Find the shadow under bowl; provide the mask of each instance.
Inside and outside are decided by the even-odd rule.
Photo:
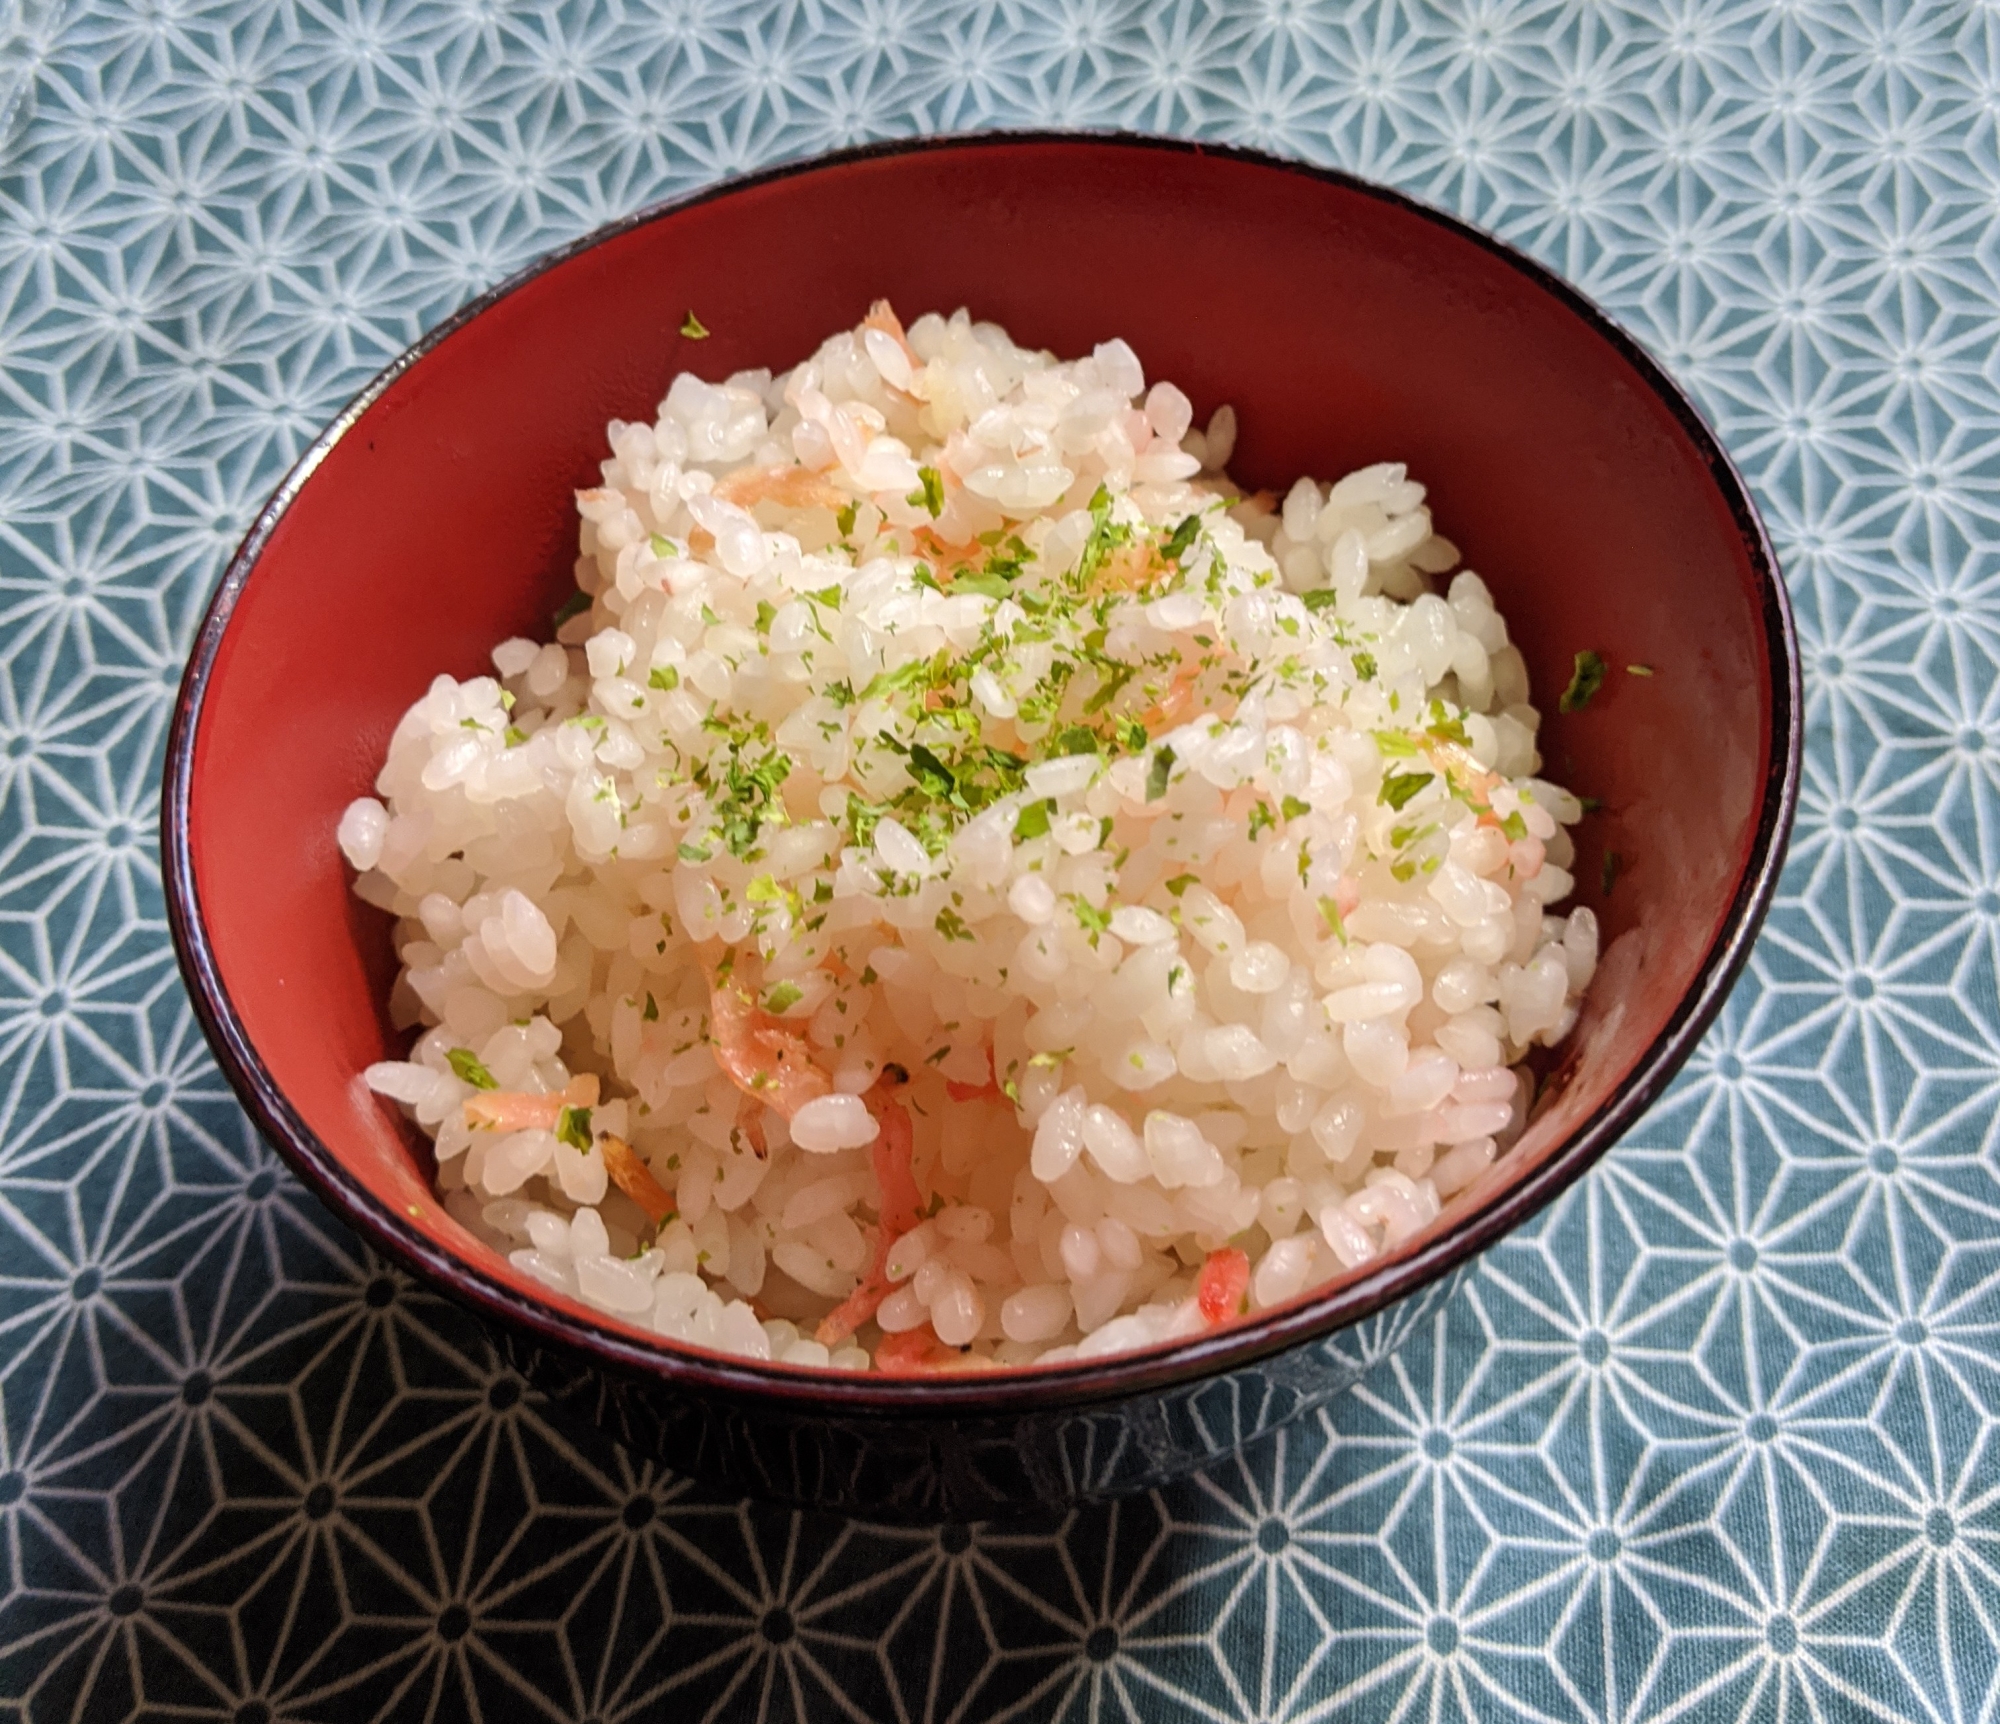
[[[199,634],[170,737],[163,820],[172,931],[202,1024],[241,1099],[307,1185],[372,1245],[483,1318],[528,1378],[635,1449],[761,1495],[877,1516],[973,1518],[1148,1486],[1214,1459],[1340,1390],[1396,1343],[1476,1252],[1542,1208],[1640,1115],[1692,1049],[1741,965],[1775,884],[1798,787],[1797,649],[1778,571],[1743,484],[1687,400],[1629,338],[1531,261],[1450,218],[1341,175],[1241,153],[1125,137],[991,136],[868,149],[739,182],[620,222],[541,262],[443,324],[373,382],[288,475],[231,563]],[[424,1144],[357,1076],[404,1045],[384,1015],[394,964],[386,918],[356,901],[333,834],[344,805],[369,790],[396,721],[436,674],[478,675],[503,637],[548,638],[550,613],[573,586],[575,488],[595,483],[609,418],[648,419],[673,374],[790,366],[885,294],[906,314],[968,306],[1025,342],[1072,355],[1116,334],[1208,411],[1233,402],[1242,425],[1232,471],[1248,487],[1401,459],[1428,485],[1439,525],[1489,583],[1534,678],[1547,775],[1602,802],[1577,830],[1579,897],[1603,918],[1603,965],[1520,1145],[1394,1258],[1200,1339],[1147,1353],[1024,1372],[923,1380],[787,1371],[681,1348],[551,1293],[460,1227],[435,1198]],[[1602,694],[1571,715],[1554,708],[1582,649],[1611,666]],[[713,335],[680,333],[691,308]]]

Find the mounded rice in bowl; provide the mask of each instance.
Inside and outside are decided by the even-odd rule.
[[[376,786],[338,826],[361,896],[396,917],[395,1023],[417,1031],[411,1054],[365,1074],[432,1139],[448,1212],[549,1287],[674,1341],[790,1365],[901,1372],[1054,1362],[1161,1343],[1291,1299],[1412,1239],[1519,1136],[1531,1085],[1522,1061],[1568,1033],[1597,960],[1592,912],[1563,914],[1579,800],[1541,777],[1526,670],[1485,585],[1434,530],[1423,487],[1394,463],[1248,497],[1225,478],[1236,422],[1226,405],[1196,429],[1189,398],[1115,339],[1064,363],[960,312],[901,324],[885,303],[788,373],[675,378],[652,424],[612,422],[601,484],[579,493],[578,592],[549,642],[501,642],[489,677],[439,678],[400,722]]]

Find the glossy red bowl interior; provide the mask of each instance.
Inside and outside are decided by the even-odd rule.
[[[342,806],[369,788],[396,719],[439,671],[471,676],[506,635],[541,636],[572,579],[575,487],[594,482],[608,418],[649,418],[674,373],[791,365],[884,294],[906,315],[963,305],[1065,355],[1117,334],[1207,411],[1228,400],[1241,415],[1236,476],[1255,486],[1401,459],[1428,485],[1439,524],[1491,584],[1533,673],[1549,774],[1604,804],[1580,829],[1580,896],[1603,916],[1606,960],[1542,1109],[1519,1150],[1396,1260],[1177,1350],[1038,1372],[1036,1392],[1090,1399],[1215,1369],[1330,1331],[1443,1271],[1544,1203],[1627,1126],[1687,1054],[1734,976],[1772,888],[1797,786],[1797,659],[1780,583],[1741,483],[1683,398],[1626,338],[1530,263],[1448,219],[1343,177],[1253,158],[1135,140],[1015,138],[900,147],[780,172],[624,222],[547,261],[448,323],[370,387],[288,477],[231,566],[197,644],[170,750],[164,831],[175,931],[200,1014],[239,1093],[314,1190],[377,1245],[486,1313],[613,1364],[744,1392],[860,1407],[927,1398],[942,1409],[1021,1391],[989,1378],[913,1382],[789,1373],[681,1350],[547,1292],[454,1224],[434,1198],[412,1136],[356,1075],[399,1047],[382,1010],[393,968],[386,919],[354,900],[333,833]],[[1602,694],[1573,716],[1554,712],[1577,651],[1588,648],[1614,667]],[[691,308],[714,333],[698,343],[678,333]],[[1614,851],[1623,864],[1607,896],[1601,870]]]

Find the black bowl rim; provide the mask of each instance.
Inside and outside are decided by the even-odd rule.
[[[1117,130],[979,132],[883,141],[784,164],[647,206],[540,257],[442,321],[377,375],[297,460],[245,534],[205,613],[176,701],[166,754],[162,804],[162,844],[170,930],[198,1019],[230,1083],[261,1130],[321,1202],[390,1259],[488,1318],[617,1372],[748,1405],[787,1405],[797,1412],[910,1420],[1089,1407],[1232,1371],[1354,1325],[1463,1264],[1552,1201],[1596,1161],[1666,1088],[1723,1006],[1774,896],[1799,796],[1802,751],[1800,658],[1792,611],[1771,545],[1744,480],[1693,402],[1637,342],[1581,292],[1497,237],[1423,202],[1345,172],[1236,147]],[[1321,181],[1437,224],[1501,260],[1584,322],[1632,367],[1695,445],[1728,505],[1760,586],[1767,653],[1774,669],[1767,783],[1745,872],[1699,971],[1677,1010],[1615,1091],[1523,1180],[1445,1234],[1320,1298],[1304,1300],[1182,1342],[1056,1366],[920,1377],[794,1370],[629,1338],[518,1292],[433,1242],[369,1194],[292,1107],[257,1054],[221,980],[194,888],[188,821],[195,740],[209,679],[233,611],[278,523],[331,449],[408,369],[499,300],[571,258],[640,226],[744,190],[848,164],[911,154],[1005,148],[1027,144],[1208,155]]]

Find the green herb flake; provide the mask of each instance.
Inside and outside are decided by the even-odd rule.
[[[913,687],[919,683],[928,683],[932,678],[933,662],[928,659],[918,658],[876,676],[862,689],[860,698],[864,700],[875,699],[882,695]]]
[[[462,1081],[479,1090],[497,1090],[497,1083],[488,1069],[470,1049],[460,1047],[449,1050],[446,1056],[451,1070]]]
[[[1427,772],[1407,772],[1390,774],[1384,778],[1378,796],[1379,802],[1399,812],[1421,791],[1434,780],[1434,774]]]
[[[1077,586],[1087,590],[1112,553],[1129,542],[1132,536],[1131,528],[1112,520],[1114,500],[1106,487],[1099,484],[1089,504],[1092,526],[1079,559],[1075,577]]]
[[[1261,832],[1276,825],[1276,817],[1267,803],[1260,799],[1253,804],[1248,817],[1248,837],[1253,843]]]
[[[642,1021],[649,1022],[657,1022],[660,1015],[657,1002],[653,994],[649,991],[645,997],[645,1003],[642,1013]]]
[[[872,842],[874,832],[882,816],[882,811],[865,802],[851,791],[846,802],[845,818],[855,844],[864,848]]]
[[[843,539],[851,535],[854,530],[857,513],[857,503],[851,499],[836,512],[836,526]]]
[[[791,818],[778,792],[793,768],[789,756],[773,750],[754,756],[750,752],[757,739],[746,736],[733,739],[718,771],[715,761],[709,762],[703,787],[708,790],[723,846],[740,859],[749,859],[764,824],[788,825]]]
[[[707,339],[711,332],[701,321],[694,311],[690,308],[678,332],[684,337],[691,340]]]
[[[934,928],[945,940],[957,942],[970,942],[976,937],[960,915],[948,905],[939,910],[934,920]]]
[[[919,741],[910,743],[910,775],[929,794],[941,800],[949,800],[958,794],[958,780],[949,767]]]
[[[1045,799],[1024,805],[1017,816],[1013,832],[1014,842],[1024,842],[1046,835],[1050,829],[1050,823],[1055,804],[1052,799]]]
[[[1319,912],[1331,932],[1343,945],[1347,944],[1349,939],[1338,903],[1331,897],[1323,896],[1318,899]]]
[[[1586,814],[1594,813],[1603,807],[1602,799],[1592,796],[1580,796],[1577,798],[1581,811]]]
[[[678,548],[675,543],[663,535],[656,532],[650,535],[649,541],[650,547],[656,557],[663,559],[678,556]]]
[[[1528,830],[1523,816],[1517,811],[1506,816],[1500,823],[1500,829],[1511,842],[1518,842],[1528,837]]]
[[[1165,888],[1174,899],[1179,899],[1190,886],[1198,883],[1197,876],[1191,873],[1184,873],[1165,882]]]
[[[1308,612],[1316,613],[1335,607],[1339,601],[1339,593],[1334,589],[1315,589],[1299,596]]]
[[[803,998],[803,990],[789,981],[781,981],[767,990],[764,999],[765,1010],[775,1015],[783,1013]]]
[[[681,679],[679,670],[675,666],[667,665],[653,668],[648,679],[648,686],[653,689],[665,692],[673,691],[679,687]]]
[[[508,726],[504,733],[504,740],[507,747],[511,748],[523,745],[529,740],[527,734],[516,726]]]
[[[1083,710],[1086,715],[1093,715],[1109,705],[1137,673],[1138,667],[1121,663],[1113,663],[1102,667],[1100,686],[1084,705]]]
[[[1079,894],[1070,894],[1069,901],[1079,924],[1086,932],[1093,947],[1097,945],[1100,935],[1109,930],[1111,919],[1110,913],[1092,904]]]
[[[1596,651],[1586,649],[1575,654],[1572,679],[1558,700],[1559,711],[1566,714],[1580,710],[1599,692],[1606,678],[1606,663]]]
[[[980,570],[964,569],[954,577],[951,590],[955,593],[967,593],[998,600],[1008,598],[1011,590],[1006,577],[992,569]]]
[[[1154,752],[1149,769],[1146,791],[1146,802],[1159,801],[1167,792],[1175,761],[1174,751],[1169,747],[1163,745]]]
[[[1311,804],[1297,797],[1288,795],[1281,799],[1281,812],[1287,820],[1302,818],[1312,812]]]
[[[755,628],[760,634],[768,635],[777,615],[776,608],[768,600],[759,600],[756,607]]]
[[[1622,870],[1623,864],[1623,857],[1617,851],[1609,851],[1604,856],[1601,874],[1602,893],[1606,898],[1610,896]]]
[[[697,865],[705,863],[711,859],[713,851],[710,847],[681,842],[678,846],[678,855],[682,861]]]
[[[579,590],[569,596],[553,615],[553,625],[558,629],[575,617],[589,610],[593,602],[591,596]]]
[[[1200,530],[1199,516],[1191,515],[1181,521],[1162,543],[1160,548],[1163,559],[1179,564],[1183,562],[1185,555],[1195,542]]]
[[[942,513],[945,502],[944,489],[941,475],[936,468],[927,465],[918,468],[919,488],[908,495],[905,500],[910,506],[923,506],[934,520]]]
[[[1051,740],[1050,758],[1057,758],[1100,754],[1103,743],[1094,730],[1085,725],[1078,724],[1066,727]]]
[[[557,1140],[585,1153],[590,1152],[593,1146],[591,1109],[584,1107],[564,1106],[559,1112],[555,1133]]]
[[[1353,655],[1352,662],[1358,678],[1363,681],[1371,681],[1377,676],[1377,662],[1372,654],[1361,650]]]
[[[1421,752],[1418,746],[1406,733],[1390,730],[1376,730],[1372,734],[1380,754],[1386,757],[1415,757]]]

